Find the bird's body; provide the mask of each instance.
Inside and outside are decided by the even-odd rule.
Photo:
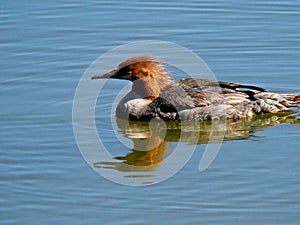
[[[176,81],[171,80],[159,61],[147,56],[136,57],[131,58],[122,63],[114,70],[109,73],[99,76],[92,77],[92,79],[107,78],[125,79],[133,82],[132,89],[121,101],[117,108],[116,115],[119,117],[134,120],[150,120],[154,118],[160,118],[164,120],[201,120],[224,119],[239,119],[263,113],[276,113],[282,111],[287,111],[288,107],[297,106],[300,102],[300,93],[296,94],[281,94],[270,92],[262,88],[254,86],[240,84],[192,78],[187,78]]]

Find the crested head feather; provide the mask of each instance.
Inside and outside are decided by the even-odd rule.
[[[123,62],[118,65],[117,70],[121,72],[122,70],[127,71],[133,79],[135,78],[140,79],[151,76],[156,77],[163,77],[167,79],[169,79],[170,78],[163,65],[160,61],[152,57],[148,56],[136,56],[138,57],[133,57]]]

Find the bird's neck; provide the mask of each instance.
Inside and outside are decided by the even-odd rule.
[[[152,100],[153,100],[159,97],[161,93],[169,87],[173,82],[167,76],[163,76],[157,77],[149,76],[142,79],[135,80],[133,83],[132,90],[141,96],[141,98]]]

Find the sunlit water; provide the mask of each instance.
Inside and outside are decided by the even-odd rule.
[[[300,125],[293,120],[299,118],[299,109],[294,108],[295,113],[286,117],[263,118],[237,125],[229,131],[217,157],[206,171],[199,173],[198,166],[206,145],[205,140],[199,140],[193,155],[186,165],[170,179],[158,184],[142,187],[123,186],[104,179],[89,166],[82,156],[75,142],[72,125],[72,104],[76,87],[83,73],[97,57],[116,46],[134,41],[154,39],[174,42],[192,50],[206,62],[219,80],[259,85],[273,91],[290,93],[299,92],[300,6],[299,1],[180,1],[176,2],[144,1],[87,1],[83,3],[71,1],[62,1],[58,3],[35,2],[35,3],[3,1],[0,8],[1,87],[0,92],[1,107],[0,114],[1,131],[0,198],[1,224],[111,224],[296,224],[300,222],[299,151]],[[125,176],[132,175],[123,164],[163,162],[179,141],[176,125],[163,140],[164,146],[155,152],[156,158],[137,154],[133,151],[136,128],[142,129],[137,134],[148,134],[147,128],[135,124],[123,127],[114,120],[118,133],[112,130],[110,110],[111,101],[126,82],[110,81],[103,93],[102,104],[96,104],[97,130],[105,138],[105,144],[115,158],[110,162],[96,162],[95,167],[104,166]],[[129,147],[120,144],[116,136],[128,141]],[[161,170],[159,165],[150,172],[154,177]],[[189,141],[188,136],[181,142],[187,145],[196,144]],[[129,180],[137,177],[128,176]]]

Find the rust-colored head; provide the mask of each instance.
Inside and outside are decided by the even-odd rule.
[[[139,94],[144,98],[151,98],[149,99],[157,98],[161,92],[165,89],[166,85],[169,84],[170,77],[169,77],[162,64],[157,60],[151,57],[147,56],[139,56],[137,57],[132,57],[121,63],[113,70],[105,74],[93,76],[91,79],[103,79],[108,78],[119,79],[123,79],[128,80],[133,82],[132,90]]]

